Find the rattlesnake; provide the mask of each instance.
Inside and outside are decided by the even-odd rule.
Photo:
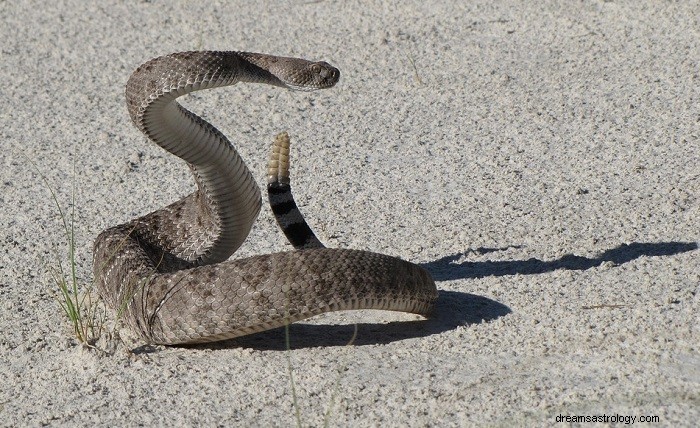
[[[397,258],[365,251],[325,248],[315,237],[294,204],[286,171],[288,139],[283,134],[275,144],[270,162],[268,191],[272,208],[281,227],[297,250],[234,260],[227,260],[245,240],[260,210],[261,195],[251,174],[231,143],[216,128],[175,102],[176,98],[193,91],[245,82],[254,82],[301,90],[312,90],[333,87],[339,78],[339,71],[327,63],[244,52],[182,52],[155,58],[138,67],[126,84],[126,96],[129,113],[136,127],[158,145],[187,162],[193,173],[198,190],[168,206],[100,233],[95,242],[93,267],[99,295],[138,334],[148,343],[163,344],[199,343],[228,339],[281,326],[328,311],[355,309],[379,309],[403,311],[427,315],[432,311],[437,295],[435,284],[428,273],[416,265]]]

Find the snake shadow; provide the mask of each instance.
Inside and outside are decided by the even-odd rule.
[[[364,323],[340,325],[318,325],[299,322],[289,326],[289,347],[284,327],[221,342],[196,346],[211,349],[239,347],[261,350],[276,350],[299,349],[314,347],[345,346],[351,342],[357,327],[357,333],[352,345],[359,346],[385,344],[406,339],[424,337],[455,329],[459,326],[478,324],[496,319],[512,312],[508,306],[486,297],[455,291],[440,290],[433,317],[425,320],[383,323]],[[697,242],[626,243],[604,252],[600,256],[590,258],[569,254],[555,260],[547,261],[531,258],[526,260],[465,262],[455,263],[461,258],[471,253],[485,254],[519,246],[503,248],[481,248],[451,255],[420,265],[428,270],[436,281],[445,281],[461,279],[476,279],[491,276],[500,276],[520,274],[540,274],[561,269],[574,270],[584,270],[596,267],[608,262],[620,265],[641,257],[669,256],[698,249]]]
[[[525,275],[540,274],[562,269],[569,270],[584,270],[600,266],[604,263],[610,262],[618,266],[641,257],[652,257],[669,256],[698,249],[698,242],[676,242],[636,243],[622,244],[617,247],[604,251],[600,256],[591,258],[569,254],[563,256],[558,259],[547,261],[531,258],[526,260],[466,262],[457,263],[455,262],[471,253],[485,254],[510,248],[519,248],[523,246],[514,246],[503,248],[480,248],[443,257],[434,261],[420,265],[430,272],[436,281],[464,279],[476,279],[491,276],[501,276],[521,274]]]
[[[299,322],[289,325],[289,347],[287,346],[285,328],[279,328],[221,342],[196,346],[214,349],[236,347],[251,348],[259,350],[276,350],[299,349],[316,347],[347,346],[352,340],[352,345],[359,346],[386,344],[397,341],[428,336],[450,330],[462,325],[476,324],[498,318],[511,312],[507,306],[488,298],[467,293],[440,290],[433,314],[430,318],[412,321],[404,321],[384,323],[365,323],[334,325],[321,325]],[[357,333],[353,341],[356,329]]]

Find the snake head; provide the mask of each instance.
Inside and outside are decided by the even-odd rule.
[[[265,54],[245,52],[234,52],[235,57],[244,60],[237,66],[248,68],[248,78],[241,77],[246,80],[265,83],[284,87],[290,89],[304,91],[311,91],[333,87],[338,81],[340,77],[340,70],[323,61],[314,62],[299,58],[284,57]]]
[[[322,61],[318,62],[313,62],[305,61],[304,67],[299,67],[300,63],[295,67],[287,78],[280,77],[287,87],[294,90],[307,91],[330,88],[334,86],[339,81],[340,75],[340,71],[326,62]]]

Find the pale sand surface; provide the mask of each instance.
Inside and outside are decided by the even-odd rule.
[[[287,363],[291,360],[302,423],[319,426],[329,406],[331,426],[391,426],[552,425],[558,415],[658,416],[663,425],[689,426],[700,417],[700,250],[700,2],[620,1],[523,2],[512,1],[380,2],[339,1],[249,2],[81,1],[33,2],[0,0],[1,189],[0,328],[0,424],[4,426],[223,425],[291,426],[296,422]],[[72,181],[76,186],[77,273],[84,283],[91,282],[91,245],[99,231],[166,204],[191,191],[194,185],[184,164],[148,142],[129,122],[122,91],[131,70],[152,56],[191,49],[246,50],[325,60],[341,69],[341,83],[328,92],[297,93],[251,84],[197,94],[183,101],[229,136],[262,183],[268,147],[277,131],[288,130],[293,138],[293,178],[299,203],[321,239],[331,246],[381,251],[420,263],[434,275],[440,292],[434,319],[372,311],[323,316],[291,326],[291,351],[285,350],[284,332],[276,331],[206,347],[185,348],[145,347],[124,331],[115,351],[105,354],[78,347],[52,295],[48,268],[65,258],[65,237],[48,189],[20,152],[33,160],[64,206],[70,205]],[[266,208],[237,257],[290,249]],[[346,346],[355,322],[360,326],[355,346]]]

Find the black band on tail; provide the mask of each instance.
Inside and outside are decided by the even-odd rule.
[[[290,185],[277,182],[268,183],[267,189],[270,206],[278,224],[290,243],[297,249],[320,248],[325,247],[315,235],[298,208],[292,194]]]

